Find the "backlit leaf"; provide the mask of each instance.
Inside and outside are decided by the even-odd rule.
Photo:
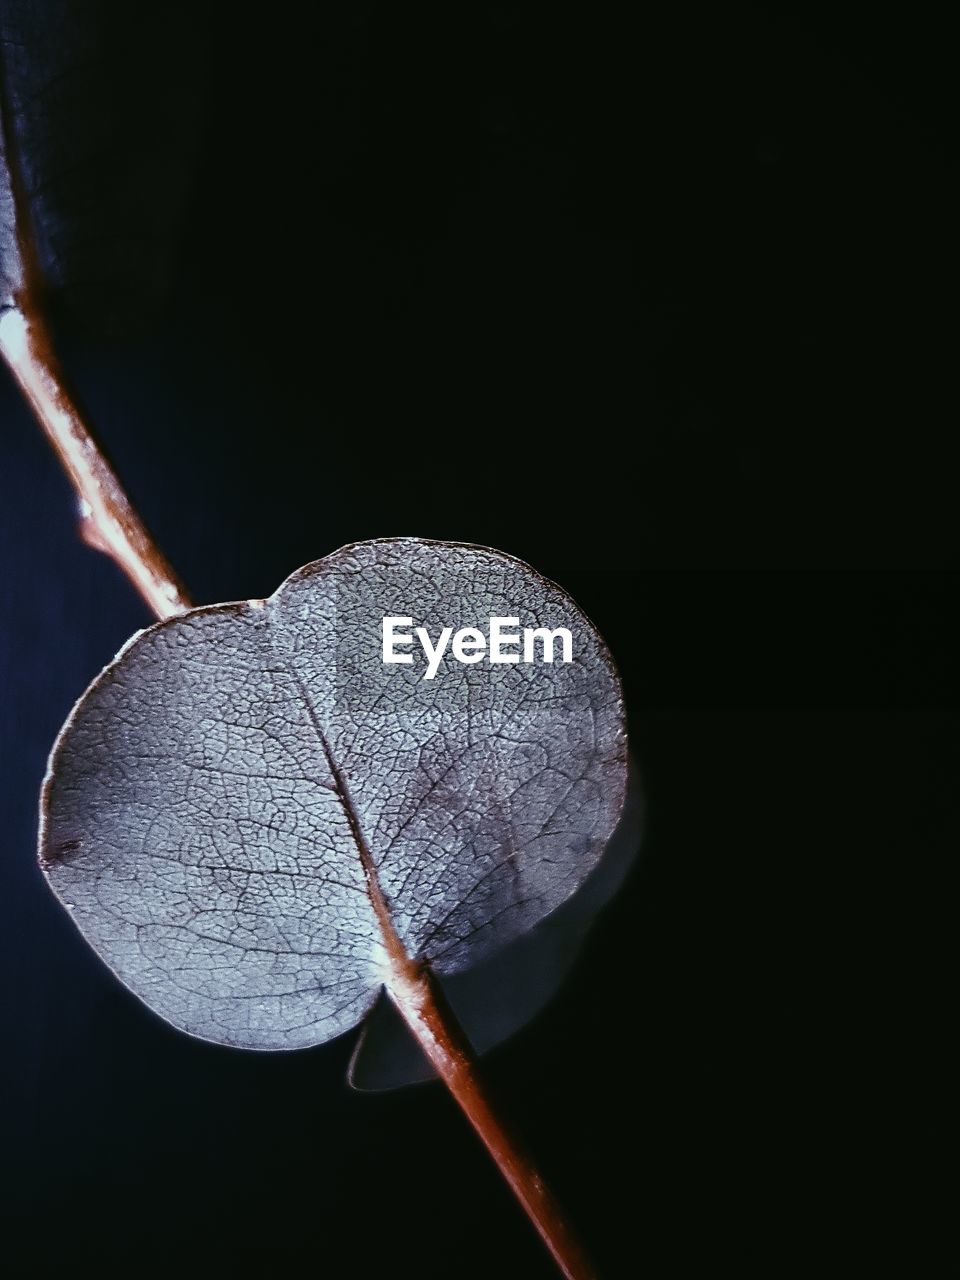
[[[231,1045],[268,1049],[318,1044],[354,1026],[368,1012],[382,986],[391,934],[406,953],[444,975],[475,965],[534,926],[575,892],[597,863],[620,814],[626,782],[626,749],[619,682],[603,642],[569,597],[520,562],[490,549],[407,538],[356,544],[296,572],[270,599],[197,609],[136,635],[81,699],[56,743],[44,791],[40,855],[50,883],[87,939],[128,986],[162,1016],[191,1034]],[[491,617],[519,617],[521,627],[568,628],[573,661],[464,664],[448,653],[429,680],[422,657],[402,666],[383,663],[383,616],[408,616],[435,638],[442,628],[485,627]]]

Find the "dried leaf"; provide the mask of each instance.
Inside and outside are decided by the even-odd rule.
[[[52,886],[89,942],[132,990],[172,1024],[205,1039],[252,1048],[290,1048],[322,1042],[354,1026],[376,1001],[393,941],[442,976],[476,964],[530,929],[567,899],[588,878],[618,820],[626,784],[626,751],[619,683],[602,639],[566,595],[520,562],[490,549],[409,538],[356,544],[298,571],[269,599],[197,609],[136,635],[81,699],[59,736],[44,789],[40,858]],[[490,617],[520,617],[522,626],[569,629],[573,637],[573,662],[497,664],[443,660],[428,680],[423,661],[389,666],[382,659],[383,616],[410,616],[434,638],[443,628],[484,627]]]

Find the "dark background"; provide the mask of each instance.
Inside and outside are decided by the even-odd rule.
[[[161,284],[131,300],[94,274],[55,290],[50,301],[67,370],[146,519],[200,602],[268,594],[295,567],[352,540],[401,533],[484,542],[521,556],[569,589],[601,628],[620,666],[649,807],[642,861],[593,936],[563,997],[489,1062],[489,1075],[607,1276],[856,1274],[867,1255],[905,1244],[917,1275],[941,1206],[931,1166],[942,1143],[942,867],[956,846],[955,472],[946,465],[947,154],[944,121],[949,45],[919,8],[893,18],[824,6],[653,13],[632,23],[604,8],[350,6],[315,23],[282,3],[253,19],[167,5],[149,42],[122,27],[122,6],[102,6],[127,70],[103,95],[120,151],[77,165],[85,208],[109,201],[126,153],[149,158],[156,134],[179,139]],[[343,1082],[352,1036],[309,1052],[257,1056],[194,1042],[158,1022],[108,975],[49,896],[34,862],[36,799],[48,749],[73,700],[148,613],[111,564],[78,542],[72,494],[7,378],[0,382],[3,852],[0,936],[4,1249],[50,1260],[272,1274],[296,1265],[321,1276],[550,1277],[553,1268],[453,1105],[434,1085],[378,1097],[352,1095]],[[122,113],[135,89],[138,102],[180,103],[181,121]],[[64,6],[33,5],[55,46]]]

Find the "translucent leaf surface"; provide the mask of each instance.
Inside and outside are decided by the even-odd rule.
[[[617,822],[626,786],[626,749],[619,682],[603,642],[569,597],[510,556],[478,547],[397,538],[350,546],[293,574],[271,599],[197,609],[138,634],[81,698],[55,745],[44,793],[40,857],[51,884],[90,943],[133,991],[176,1027],[218,1042],[263,1049],[315,1045],[351,1028],[367,1013],[381,987],[391,940],[442,975],[474,965],[524,933],[569,898],[592,872]],[[568,628],[573,638],[572,662],[466,663],[447,655],[429,680],[422,656],[405,665],[383,663],[383,616],[409,616],[434,639],[443,628],[485,627],[490,617],[519,617],[521,627]]]

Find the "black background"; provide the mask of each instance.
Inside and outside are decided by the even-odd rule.
[[[907,1242],[916,1275],[939,1207],[930,1167],[941,1141],[938,879],[955,842],[955,474],[946,465],[946,43],[918,9],[894,19],[828,7],[656,12],[633,21],[599,8],[349,6],[316,22],[281,4],[251,20],[194,7],[178,16],[205,83],[173,275],[162,307],[112,332],[53,300],[66,367],[135,500],[199,601],[267,595],[294,567],[355,539],[403,533],[485,542],[525,558],[570,590],[602,630],[621,668],[649,806],[643,857],[557,1003],[489,1062],[489,1075],[607,1276],[855,1274],[867,1254]],[[79,544],[70,490],[6,378],[2,411],[2,980],[5,1248],[43,1258],[272,1274],[295,1264],[321,1276],[550,1277],[553,1268],[452,1103],[434,1085],[380,1098],[352,1095],[343,1082],[352,1036],[306,1053],[251,1055],[189,1041],[144,1011],[88,952],[44,887],[33,858],[36,798],[48,748],[75,697],[148,613],[109,562]]]

